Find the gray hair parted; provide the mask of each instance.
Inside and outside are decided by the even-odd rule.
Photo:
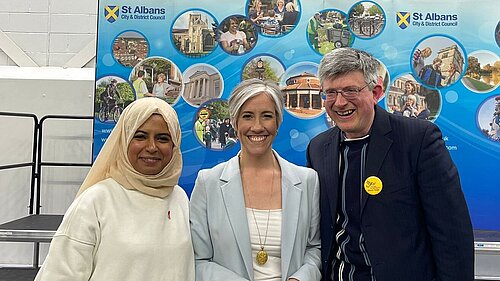
[[[263,93],[270,97],[274,103],[275,107],[276,120],[278,129],[283,119],[283,113],[284,103],[283,96],[279,87],[274,81],[264,81],[254,78],[245,80],[238,84],[231,94],[228,102],[229,106],[229,111],[231,123],[236,131],[237,129],[237,118],[244,103],[251,98]]]
[[[321,60],[318,72],[321,86],[325,80],[334,79],[338,77],[352,72],[359,71],[363,73],[364,79],[369,86],[370,90],[373,90],[377,82],[377,76],[378,78],[377,70],[381,63],[370,54],[364,51],[347,47],[335,49],[325,55]]]

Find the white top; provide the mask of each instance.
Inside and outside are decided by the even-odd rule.
[[[228,31],[222,34],[221,33],[220,40],[221,42],[226,41],[228,44],[228,48],[227,46],[226,51],[233,52],[237,51],[238,53],[243,52],[245,51],[244,46],[244,40],[246,40],[246,34],[243,32],[238,30],[237,32],[236,30],[236,34],[233,34]]]
[[[242,43],[245,38],[246,40],[246,34],[243,32],[238,30],[237,32],[236,30],[236,34],[232,34],[232,33],[228,31],[221,34],[220,41],[226,41],[230,44],[235,40],[241,41],[239,43],[243,44]]]
[[[165,94],[173,88],[173,87],[165,82],[161,82],[163,83],[155,83],[153,87],[152,94],[157,97],[161,98],[165,97]]]
[[[164,198],[149,196],[137,190],[129,190],[124,188],[115,181],[110,178],[98,183],[84,191],[71,205],[65,215],[63,221],[52,240],[47,258],[35,279],[37,281],[91,281],[136,281],[143,280],[166,281],[194,281],[194,257],[190,234],[188,200],[186,194],[182,188],[175,186],[171,194]]]
[[[282,209],[270,210],[262,210],[256,209],[246,208],[247,217],[249,228],[253,261],[254,277],[254,281],[281,281],[282,274],[281,271],[281,233],[282,213]],[[264,244],[264,249],[268,255],[268,261],[262,266],[256,262],[256,253],[261,250],[261,243]],[[266,231],[268,215],[269,215],[269,226],[267,230],[267,239],[266,237]],[[258,230],[255,223],[257,220]],[[259,230],[260,232],[260,241],[259,241]]]

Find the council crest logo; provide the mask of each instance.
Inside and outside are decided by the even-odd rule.
[[[105,18],[108,22],[112,23],[116,21],[118,19],[119,13],[119,6],[105,6]]]
[[[410,12],[397,12],[396,17],[396,21],[398,26],[402,29],[406,29],[410,24]]]

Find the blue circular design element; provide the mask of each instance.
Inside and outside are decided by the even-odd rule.
[[[106,66],[112,66],[116,63],[115,62],[113,55],[109,53],[108,53],[103,56],[102,63]]]
[[[298,152],[304,152],[307,148],[308,142],[309,144],[310,139],[307,135],[303,133],[299,133],[297,137],[293,138],[291,138],[290,142],[291,148]]]
[[[458,101],[458,93],[455,91],[448,91],[445,95],[445,100],[449,103],[454,103]]]
[[[295,129],[291,129],[293,130],[290,130],[289,134],[291,138],[297,138],[299,135],[299,131]]]
[[[155,40],[154,44],[157,49],[161,49],[164,48],[165,44],[166,43],[162,40],[160,39],[156,39],[158,40]]]
[[[292,60],[294,56],[295,50],[293,49],[291,50],[290,50],[286,52],[285,51],[284,58],[287,60]]]
[[[398,49],[392,46],[389,45],[388,44],[384,50],[384,54],[386,58],[391,59],[396,59],[398,55]]]

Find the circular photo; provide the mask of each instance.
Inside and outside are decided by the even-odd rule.
[[[155,97],[160,98],[166,101],[170,104],[174,104],[177,100],[182,90],[182,77],[181,73],[176,65],[168,59],[161,57],[150,57],[135,66],[130,75],[129,79],[132,83],[137,99],[145,97]]]
[[[172,41],[176,49],[188,57],[196,58],[205,56],[211,53],[217,45],[215,30],[217,24],[213,16],[202,10],[193,9],[185,12],[176,18],[173,24],[172,31]]]
[[[435,89],[430,89],[425,87],[418,83],[410,73],[397,77],[393,82],[387,94],[385,101],[385,105],[388,112],[394,114],[412,118],[422,119],[432,121],[436,120],[440,112],[442,102],[440,92]]]
[[[500,20],[497,24],[495,31],[495,39],[498,46],[499,48],[500,46]]]
[[[420,83],[428,87],[437,88],[447,87],[457,82],[460,78],[465,70],[465,52],[462,46],[455,40],[449,37],[441,35],[436,35],[425,38],[418,43],[412,52],[411,60],[412,70],[414,75]]]
[[[258,55],[249,60],[245,65],[243,71],[241,80],[245,80],[253,78],[257,78],[261,80],[268,80],[275,81],[278,85],[285,71],[284,65],[275,57],[270,55]]]
[[[380,64],[377,70],[377,82],[376,80],[377,85],[381,85],[384,94],[387,94],[388,87],[390,79],[388,70],[384,63],[377,59],[378,60]],[[385,96],[381,96],[379,99],[379,102],[383,97]]]
[[[186,102],[193,106],[197,107],[210,99],[219,98],[222,94],[224,86],[222,76],[217,69],[210,65],[202,63],[191,66],[183,72],[184,90],[182,96]]]
[[[285,109],[294,116],[300,118],[315,118],[324,112],[324,103],[320,93],[320,84],[318,76],[317,78],[318,65],[311,62],[303,62],[294,65],[289,68],[281,80],[280,86],[284,99],[285,105]]]
[[[213,99],[201,105],[196,113],[196,117],[193,128],[197,140],[206,148],[212,150],[221,150],[228,149],[234,146],[237,142],[236,134],[230,122],[228,104],[227,102],[221,99]]]
[[[384,30],[386,21],[384,12],[380,6],[374,2],[368,1],[362,1],[352,6],[349,12],[348,21],[348,26],[350,30],[354,33],[354,35],[362,39],[369,39],[374,38],[380,34]]]
[[[256,27],[251,20],[241,15],[233,15],[223,20],[217,29],[217,38],[223,50],[229,54],[234,55],[242,55],[247,53],[253,49],[256,44],[258,38]]]
[[[116,37],[113,43],[112,49],[114,58],[122,65],[128,67],[134,67],[138,63],[144,60],[148,55],[149,49],[149,45],[147,41],[144,36],[140,33],[136,31],[125,31]]]
[[[477,115],[477,123],[478,127],[483,135],[487,137],[487,138],[496,142],[500,142],[500,95],[495,95],[485,100],[480,106]]]
[[[348,28],[347,26],[346,15],[341,11],[333,9],[318,12],[308,21],[307,32],[308,40],[311,47],[317,52],[322,55],[327,53],[336,48],[352,46],[355,38]]]
[[[484,50],[479,50],[468,55],[468,65],[461,82],[470,90],[477,93],[486,93],[494,90],[500,85],[500,59],[496,53]]]
[[[276,37],[285,35],[295,28],[298,22],[300,15],[300,4],[298,0],[287,1],[283,0],[248,0],[246,10],[249,19],[257,26],[259,33],[265,36]]]
[[[95,99],[95,118],[102,123],[110,123],[108,122],[116,123],[121,115],[125,107],[133,101],[135,100],[133,91],[131,86],[127,81],[120,77],[116,76],[106,76],[96,80]]]

